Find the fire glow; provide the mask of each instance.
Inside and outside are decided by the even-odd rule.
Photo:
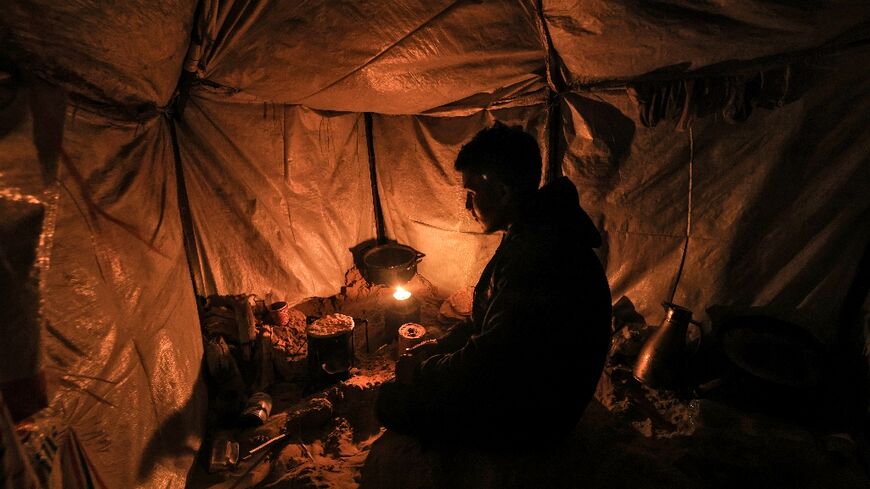
[[[393,294],[394,299],[400,301],[404,301],[410,298],[412,294],[407,290],[400,286],[396,286],[395,292]]]

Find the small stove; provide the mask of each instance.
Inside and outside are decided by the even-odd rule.
[[[407,323],[417,323],[420,321],[421,307],[420,302],[408,291],[401,286],[397,286],[391,299],[388,299],[388,303],[384,315],[385,342],[390,343],[394,341],[398,338],[398,331],[401,326]]]

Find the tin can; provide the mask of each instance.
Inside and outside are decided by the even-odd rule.
[[[238,463],[239,457],[239,443],[230,440],[227,436],[222,435],[215,438],[212,444],[208,472],[213,473],[225,470],[232,469]]]
[[[242,414],[242,420],[245,424],[256,425],[261,425],[269,419],[272,407],[272,399],[266,392],[255,392],[248,400]]]
[[[398,339],[397,358],[408,351],[407,350],[422,342],[425,338],[426,330],[422,325],[415,323],[406,323],[398,329]]]
[[[269,308],[270,312],[271,320],[273,324],[284,327],[287,326],[290,320],[290,305],[286,302],[282,301],[272,303]]]

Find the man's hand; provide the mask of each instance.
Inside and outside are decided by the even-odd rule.
[[[438,353],[438,341],[435,339],[429,339],[409,348],[404,352],[400,352],[400,354],[409,354],[413,356],[420,356],[422,357],[420,361],[424,360]]]
[[[401,354],[396,364],[396,379],[398,383],[409,385],[413,383],[414,373],[418,365],[428,358],[437,353],[437,340],[434,339],[425,341],[408,349],[405,353]]]

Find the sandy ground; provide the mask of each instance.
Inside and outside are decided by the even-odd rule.
[[[510,487],[669,488],[732,488],[736,487],[797,488],[870,488],[870,481],[857,461],[832,458],[821,451],[816,437],[804,430],[769,418],[751,417],[722,405],[696,401],[672,416],[686,423],[678,426],[686,433],[668,432],[664,425],[668,418],[638,422],[636,412],[628,416],[610,411],[597,401],[591,404],[569,440],[558,446],[516,446],[498,454],[458,446],[425,448],[412,438],[383,431],[374,421],[372,410],[377,383],[385,376],[362,374],[339,387],[301,403],[301,407],[273,418],[277,425],[293,425],[286,421],[308,408],[310,413],[302,416],[305,427],[288,429],[295,434],[292,441],[273,451],[245,476],[227,478],[239,487],[296,488],[506,488]],[[320,403],[330,406],[318,416],[311,416],[310,411]]]
[[[863,451],[838,455],[827,452],[820,435],[784,421],[761,415],[751,415],[730,406],[709,400],[685,398],[645,388],[632,379],[628,363],[633,345],[617,338],[612,355],[595,397],[569,439],[560,445],[514,446],[496,454],[459,446],[423,447],[414,439],[384,431],[373,415],[378,385],[391,378],[396,344],[383,344],[383,304],[389,291],[370,288],[350,277],[348,290],[338,297],[302,305],[304,314],[317,315],[339,312],[368,319],[368,345],[357,342],[357,363],[349,380],[303,397],[299,387],[284,383],[275,386],[276,407],[271,419],[262,427],[235,433],[242,453],[283,431],[288,437],[227,472],[192,477],[190,487],[238,488],[245,487],[278,488],[511,488],[539,487],[594,488],[870,488]],[[436,334],[467,310],[468,290],[444,302],[425,296],[421,322]],[[426,284],[411,284],[419,296],[426,295]],[[623,339],[643,340],[626,334]]]

